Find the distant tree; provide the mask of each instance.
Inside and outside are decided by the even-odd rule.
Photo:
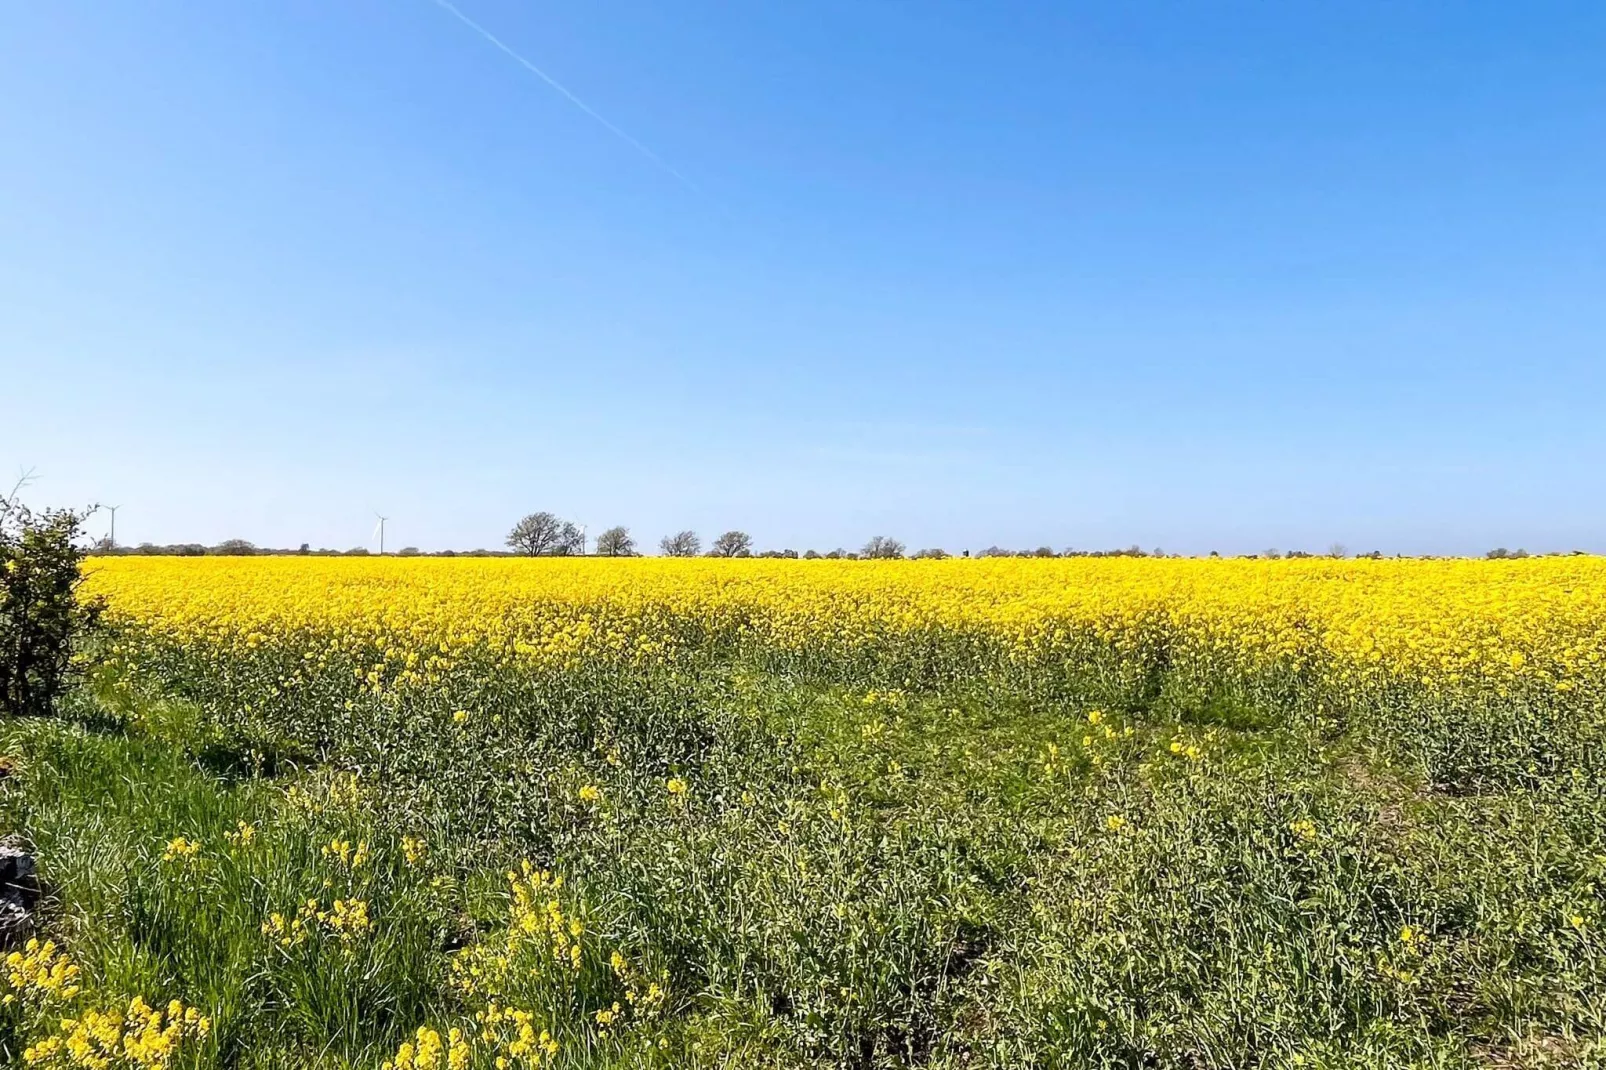
[[[866,543],[861,552],[861,556],[867,559],[893,559],[903,557],[906,549],[904,544],[897,540],[886,536],[875,535]]]
[[[397,551],[397,556],[406,557],[421,556],[421,550],[415,546],[406,546]]]
[[[721,534],[710,547],[710,556],[730,558],[751,556],[752,539],[748,534],[734,529]]]
[[[211,549],[213,554],[225,556],[243,556],[255,554],[257,550],[254,544],[246,540],[237,538],[223,541]]]
[[[597,555],[610,557],[633,556],[635,552],[635,543],[627,528],[622,526],[614,526],[600,533],[597,537],[595,551]]]
[[[838,548],[824,554],[823,557],[830,560],[838,560],[843,559],[848,556],[843,549]]]
[[[1052,547],[1046,546],[1039,546],[1033,553],[1033,557],[1044,558],[1054,558],[1056,554]]]
[[[345,551],[345,556],[371,556],[371,551],[366,547],[362,546],[358,546]]]
[[[1011,556],[1010,552],[996,545],[993,545],[979,552],[978,557],[986,558],[991,557],[1004,557]]]
[[[302,555],[306,555],[311,553],[310,543],[304,542],[299,547],[297,553]]]
[[[665,556],[676,557],[694,557],[701,551],[701,542],[699,536],[692,530],[683,530],[671,536],[664,537],[660,542],[660,549]]]
[[[946,559],[949,555],[945,550],[938,548],[925,548],[917,551],[910,555],[911,559],[928,559],[932,560],[941,559]]]
[[[527,515],[516,524],[507,537],[506,544],[516,552],[530,556],[536,556],[567,552],[578,543],[579,533],[573,524],[561,520],[552,513],[543,511]]]
[[[561,521],[559,528],[556,543],[547,553],[553,556],[576,556],[585,554],[585,538],[581,529],[573,523],[568,521]]]
[[[1270,548],[1262,556],[1268,559],[1275,560],[1280,559],[1282,555],[1276,548]]]
[[[1344,544],[1336,542],[1331,544],[1328,550],[1328,556],[1337,559],[1342,559],[1348,557],[1348,549]]]
[[[816,560],[821,559],[822,556],[817,550],[809,549],[803,553],[802,557],[806,560]]]

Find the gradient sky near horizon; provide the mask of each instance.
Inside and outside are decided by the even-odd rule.
[[[119,503],[118,540],[370,545],[376,510],[390,515],[390,546],[496,547],[518,514],[544,508],[592,526],[626,523],[646,545],[677,528],[750,530],[760,547],[853,547],[881,532],[918,546],[1158,547],[1175,552],[1287,549],[1476,554],[1495,546],[1606,551],[1606,3],[1159,3],[938,0],[454,0],[458,10],[584,103],[582,108],[434,0],[242,0],[230,3],[0,0],[0,475],[32,467],[35,503]]]

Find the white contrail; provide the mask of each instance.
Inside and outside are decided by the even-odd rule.
[[[677,179],[695,191],[698,187],[649,148],[598,113],[564,86],[469,17],[447,0],[433,0],[436,4],[454,16],[500,50],[561,94],[579,109],[640,152]]]

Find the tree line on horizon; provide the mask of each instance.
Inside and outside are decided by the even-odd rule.
[[[660,556],[684,558],[698,557],[827,560],[868,560],[970,558],[1186,557],[1157,548],[1146,551],[1135,544],[1125,548],[1105,550],[1056,549],[1046,545],[1031,549],[1008,549],[994,544],[972,555],[968,549],[955,556],[940,547],[910,551],[903,541],[883,535],[872,536],[858,551],[839,548],[828,551],[784,549],[755,550],[750,534],[734,529],[722,533],[704,548],[700,534],[690,529],[661,537],[657,546]],[[525,515],[510,530],[503,549],[425,551],[408,545],[385,556],[414,557],[557,557],[568,556],[633,557],[645,555],[628,527],[619,524],[601,531],[589,547],[580,526],[544,511]],[[133,547],[115,546],[103,538],[89,552],[101,555],[158,556],[375,556],[367,546],[341,550],[300,545],[297,549],[260,547],[248,540],[235,538],[212,545],[196,543],[164,544],[142,543]],[[1324,553],[1271,549],[1255,554],[1227,555],[1250,559],[1348,558],[1352,556],[1341,544],[1334,544]],[[1527,550],[1499,547],[1483,555],[1492,560],[1529,558]],[[1376,550],[1353,557],[1379,560],[1386,555]],[[1206,557],[1224,556],[1213,550]]]

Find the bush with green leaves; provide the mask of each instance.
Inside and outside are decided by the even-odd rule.
[[[79,597],[85,548],[80,544],[84,514],[66,510],[32,511],[14,495],[0,499],[0,715],[47,715],[72,679],[76,656],[99,614],[99,604]]]

